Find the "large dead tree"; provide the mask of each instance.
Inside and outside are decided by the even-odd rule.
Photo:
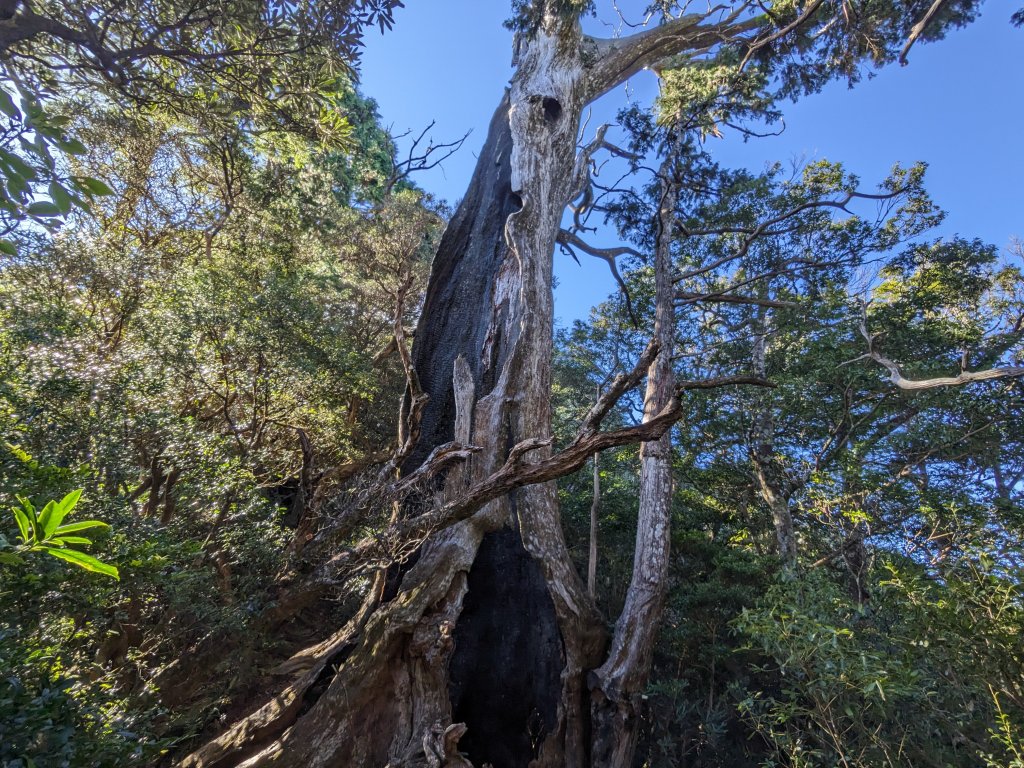
[[[682,17],[620,39],[597,39],[582,33],[572,2],[533,3],[531,26],[518,35],[516,72],[491,121],[473,179],[438,248],[407,372],[411,380],[402,420],[407,426],[397,464],[406,477],[428,476],[429,512],[397,508],[390,526],[404,538],[424,542],[405,563],[378,574],[360,613],[328,640],[300,655],[301,676],[259,710],[181,762],[184,768],[362,766],[546,766],[629,765],[635,737],[635,695],[645,678],[665,585],[669,480],[666,432],[682,412],[678,400],[684,388],[759,381],[751,379],[671,384],[672,285],[667,250],[657,262],[667,309],[639,365],[609,385],[567,449],[551,453],[550,394],[553,319],[552,260],[564,211],[585,187],[592,148],[576,150],[582,112],[587,105],[637,72],[679,55],[702,55],[724,43],[750,40],[767,20],[741,7]],[[601,448],[647,440],[643,450],[644,501],[630,602],[610,644],[606,625],[568,555],[552,480],[579,468]],[[601,419],[625,391],[639,384],[650,365],[644,423],[615,432],[600,432]],[[372,560],[377,540],[338,555],[332,567],[357,555]],[[669,199],[662,228],[667,230],[673,205]]]

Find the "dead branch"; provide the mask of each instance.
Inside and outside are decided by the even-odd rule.
[[[680,398],[684,391],[739,385],[772,386],[770,382],[758,376],[726,376],[703,380],[681,382],[677,385],[674,400],[649,420],[637,425],[605,432],[595,431],[603,417],[617,400],[611,393],[623,393],[630,388],[630,383],[639,381],[634,372],[617,377],[607,392],[589,412],[573,442],[558,453],[536,462],[528,463],[523,460],[523,454],[547,445],[549,441],[533,438],[522,441],[513,448],[503,466],[491,475],[470,487],[456,498],[418,515],[395,520],[382,535],[366,538],[352,548],[338,553],[321,568],[320,578],[333,582],[339,572],[349,573],[352,568],[379,566],[386,555],[387,542],[421,542],[429,535],[468,518],[490,502],[520,487],[551,481],[579,470],[595,453],[614,447],[659,439],[682,416],[683,408]],[[646,366],[656,353],[657,347],[652,342],[645,351]]]
[[[871,359],[883,366],[889,373],[890,381],[904,391],[919,391],[943,387],[954,387],[981,381],[1024,376],[1024,367],[1008,366],[973,372],[965,370],[956,376],[917,380],[911,380],[904,377],[898,365],[877,350],[875,344],[881,334],[871,334],[867,327],[867,304],[862,302],[862,315],[859,325],[860,332],[867,342],[869,352],[853,360]]]
[[[912,29],[905,44],[898,57],[898,62],[903,66],[908,65],[907,55],[912,47],[930,22],[944,5],[947,0],[935,0],[929,9],[921,19]]]
[[[623,394],[639,384],[647,370],[659,351],[659,346],[656,340],[652,339],[648,343],[632,370],[628,373],[621,373],[615,376],[606,389],[597,399],[595,403],[585,415],[578,430],[577,437],[595,433],[605,417],[619,400]]]
[[[627,311],[635,328],[639,326],[632,306],[631,297],[626,284],[619,271],[615,260],[617,256],[628,254],[641,258],[642,254],[627,246],[621,246],[610,248],[599,248],[589,245],[574,233],[564,229],[559,232],[556,242],[579,263],[574,249],[578,249],[591,256],[604,260],[609,266],[610,272],[624,295]]]
[[[413,363],[403,322],[405,299],[415,280],[413,275],[409,274],[398,290],[396,297],[396,305],[393,326],[393,336],[407,382],[406,400],[403,405],[399,426],[399,446],[396,457],[391,461],[397,466],[411,452],[418,438],[422,414],[429,397],[423,390]]]
[[[397,183],[405,179],[413,173],[429,170],[438,166],[459,151],[472,131],[467,131],[462,137],[454,141],[434,144],[432,139],[428,141],[426,148],[416,154],[427,134],[437,122],[432,120],[411,143],[406,159],[402,161],[392,160],[392,172],[385,186],[385,192],[390,193]],[[401,138],[410,134],[406,133],[395,138]]]

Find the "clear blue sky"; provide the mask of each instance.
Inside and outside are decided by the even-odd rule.
[[[744,142],[736,135],[712,141],[711,148],[723,165],[759,169],[771,161],[827,159],[842,162],[868,185],[882,179],[895,161],[907,164],[920,160],[930,164],[926,186],[948,215],[940,233],[978,237],[1004,248],[1013,236],[1024,236],[1024,30],[1010,26],[1011,3],[988,2],[978,22],[938,43],[913,47],[909,67],[890,66],[851,90],[839,82],[816,95],[784,107],[786,129],[782,136]],[[397,9],[395,30],[383,36],[370,32],[362,62],[362,90],[378,102],[383,121],[396,132],[419,131],[436,119],[432,135],[439,142],[473,131],[463,150],[438,169],[419,175],[416,183],[454,204],[465,190],[491,115],[510,76],[511,34],[501,26],[509,11],[504,0],[407,0],[407,9]],[[556,313],[564,324],[582,316],[614,288],[603,263],[585,259],[579,267],[568,257],[556,254]],[[657,88],[653,75],[645,74],[630,83],[630,98],[649,104]],[[604,120],[626,101],[625,89],[607,96],[597,113]],[[594,21],[593,33],[611,35],[614,30]]]

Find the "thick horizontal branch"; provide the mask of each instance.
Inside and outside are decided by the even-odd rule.
[[[899,368],[894,362],[877,352],[869,352],[860,359],[870,358],[884,367],[889,371],[889,380],[902,390],[911,391],[918,391],[943,387],[954,387],[976,382],[1005,378],[1024,377],[1024,367],[1011,366],[995,368],[975,372],[965,371],[956,376],[916,380],[907,379],[901,373]]]
[[[774,384],[765,378],[756,376],[737,375],[700,380],[684,381],[677,384],[677,391],[680,395],[683,391],[713,389],[728,386],[745,385],[774,388]]]
[[[684,410],[680,398],[684,392],[739,385],[772,386],[770,382],[760,377],[742,375],[681,382],[676,386],[674,400],[651,419],[640,424],[606,432],[596,431],[601,421],[623,394],[638,384],[659,347],[652,340],[631,373],[618,376],[584,418],[577,436],[569,446],[551,456],[529,464],[524,459],[526,454],[550,444],[549,440],[533,438],[521,442],[512,448],[508,458],[499,470],[467,489],[456,498],[420,515],[395,521],[382,536],[366,538],[354,547],[336,555],[324,565],[324,570],[332,572],[369,563],[377,563],[387,547],[382,542],[418,541],[435,532],[469,518],[487,504],[521,487],[555,480],[577,471],[596,453],[613,447],[658,440],[682,417]],[[473,450],[466,447],[452,445],[453,449]]]
[[[704,50],[717,45],[738,41],[744,33],[761,27],[765,22],[763,17],[754,17],[740,21],[736,20],[746,7],[741,3],[738,9],[719,23],[705,24],[708,14],[689,14],[644,31],[623,38],[609,39],[589,38],[589,42],[596,48],[596,60],[588,75],[586,102],[592,101],[640,71],[654,66],[671,57],[689,52]]]

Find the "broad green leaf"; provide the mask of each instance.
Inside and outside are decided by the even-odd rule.
[[[60,516],[58,523],[75,508],[83,493],[83,489],[75,489],[63,497],[57,505]]]
[[[53,202],[39,201],[30,204],[27,208],[27,212],[32,216],[52,217],[61,215],[61,210]]]
[[[12,508],[22,539],[27,543],[30,539],[30,534],[31,526],[28,518],[24,511],[16,507]]]
[[[0,159],[12,169],[16,173],[25,179],[34,179],[37,175],[36,170],[20,157],[12,152],[0,148]]]
[[[21,113],[15,104],[12,96],[2,89],[0,89],[0,112],[13,119],[21,119]]]
[[[64,519],[75,507],[82,495],[82,489],[76,489],[68,494],[59,502],[51,502],[46,508],[40,516],[40,521],[43,526],[45,537],[48,538],[53,534]],[[47,510],[51,511],[47,516]],[[51,510],[51,503],[53,507]]]
[[[95,528],[107,529],[111,528],[109,524],[96,520],[87,520],[60,526],[54,531],[54,535],[59,536],[64,536],[65,534],[74,533]]]
[[[50,538],[47,543],[52,544],[56,544],[61,546],[65,546],[69,544],[77,544],[89,546],[93,544],[92,540],[79,536],[69,536],[65,537]]]
[[[85,147],[78,139],[70,139],[62,141],[57,141],[57,146],[69,154],[75,155],[79,155],[83,154],[87,151]]]
[[[61,213],[67,213],[70,209],[72,205],[72,200],[70,195],[58,182],[54,181],[49,184],[48,190],[52,200]]]
[[[8,176],[8,192],[15,197],[20,199],[22,195],[28,188],[28,182],[23,177],[16,175]]]
[[[13,242],[9,240],[0,238],[0,253],[4,253],[8,255],[15,256],[17,255],[17,248]]]
[[[105,563],[90,555],[75,550],[46,547],[44,549],[48,554],[76,565],[88,571],[103,574],[119,580],[119,572],[115,566]]]
[[[61,520],[54,520],[57,513],[58,507],[56,502],[52,500],[47,502],[38,517],[38,526],[41,531],[41,535],[37,535],[40,540],[46,540],[53,532]]]
[[[75,184],[84,192],[94,195],[101,196],[106,196],[114,194],[113,190],[105,183],[101,180],[95,178],[82,176],[74,179]]]

